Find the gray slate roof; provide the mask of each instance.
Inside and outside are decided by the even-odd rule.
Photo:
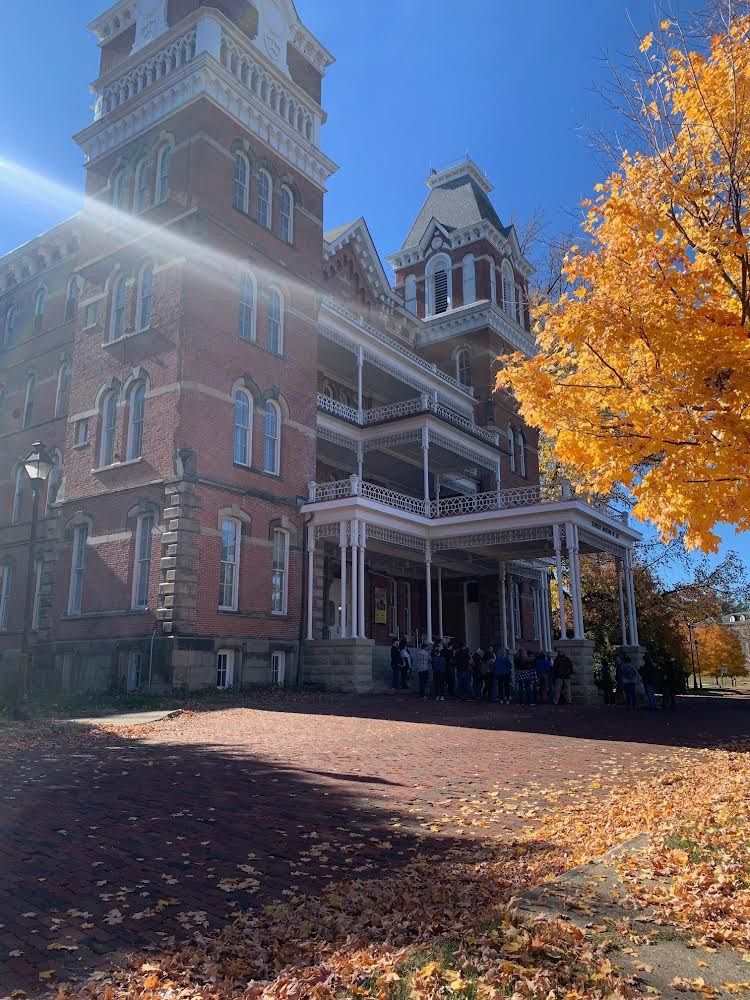
[[[503,225],[487,195],[471,177],[464,175],[433,188],[430,192],[402,245],[402,250],[418,244],[431,220],[435,218],[448,232],[466,227],[486,219],[507,237],[511,229]]]

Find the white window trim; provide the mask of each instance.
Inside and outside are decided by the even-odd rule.
[[[280,616],[288,615],[288,575],[290,539],[288,530],[281,528],[277,528],[273,530],[272,545],[272,604],[273,602],[273,576],[274,568],[273,563],[275,544],[275,537],[277,532],[281,534],[285,537],[283,578],[281,591],[282,597],[282,608],[279,610],[272,610],[272,614]]]
[[[474,254],[466,254],[462,260],[462,279],[463,301],[464,305],[470,304],[476,301],[476,266]]]
[[[250,181],[250,166],[248,158],[243,152],[238,152],[234,154],[233,165],[233,178],[232,201],[233,207],[246,214],[248,213],[249,209]],[[236,176],[238,159],[244,163],[245,172],[244,175],[244,191],[241,205],[238,205],[236,200],[237,180]]]
[[[136,167],[134,176],[133,199],[133,210],[135,213],[144,211],[148,207],[147,203],[149,190],[147,185],[141,187],[141,183],[145,173],[148,180],[146,173],[149,165],[148,157],[144,157],[138,163]]]
[[[139,690],[142,684],[143,655],[140,650],[131,649],[128,653],[126,685],[126,691],[131,692]],[[131,679],[133,675],[137,675],[138,680],[138,684],[131,684]]]
[[[251,342],[255,342],[257,338],[257,328],[256,324],[257,314],[257,282],[254,273],[249,270],[241,272],[240,279],[240,300],[238,322],[238,335],[241,340],[245,340]],[[252,290],[252,307],[250,311],[250,336],[245,338],[242,334],[242,323],[243,309],[247,304],[243,298],[246,279],[249,279],[248,283]]]
[[[223,536],[224,523],[231,521],[235,526],[236,534],[234,570],[232,585],[232,601],[231,605],[221,604],[218,605],[219,610],[228,611],[238,611],[239,584],[241,557],[242,523],[238,518],[222,518],[220,529],[220,586],[221,584],[221,566],[224,560],[222,560]]]
[[[525,437],[523,433],[519,431],[516,436],[519,456],[519,472],[522,477],[526,477],[527,473],[526,464],[526,448]]]
[[[216,687],[220,690],[225,690],[231,688],[234,684],[234,674],[235,656],[236,652],[234,649],[222,648],[217,650],[216,659]],[[219,659],[222,655],[226,657],[225,676],[225,684],[219,684]]]
[[[99,467],[105,467],[114,463],[115,459],[115,451],[117,432],[117,412],[119,403],[117,394],[113,389],[105,394],[101,404],[100,415]],[[113,411],[114,419],[112,423],[112,438],[111,457],[107,453],[110,449],[105,448],[108,432],[107,409],[111,400],[113,403]]]
[[[41,589],[41,584],[43,565],[43,560],[36,559],[34,565],[34,593],[32,609],[32,614],[31,631],[39,631],[40,625],[40,611]]]
[[[426,316],[443,315],[435,312],[436,301],[435,288],[435,271],[445,271],[447,275],[447,307],[445,312],[449,312],[452,308],[452,260],[447,254],[440,253],[432,257],[428,263],[425,271],[426,285]]]
[[[282,356],[284,352],[284,333],[285,311],[285,302],[283,294],[277,286],[272,285],[268,287],[267,296],[266,347],[272,353]],[[278,296],[279,306],[279,327],[278,350],[273,350],[270,345],[270,339],[269,335],[270,327],[270,302],[272,292]]]
[[[515,440],[515,435],[512,426],[508,425],[507,435],[509,446],[509,461],[511,473],[516,473]]]
[[[125,334],[126,322],[127,296],[127,283],[125,275],[121,275],[116,279],[112,288],[112,296],[109,327],[109,342],[114,342],[122,338]],[[119,294],[122,289],[122,327],[119,333],[116,332],[116,315],[118,311],[117,305]]]
[[[153,310],[153,287],[154,267],[153,262],[149,260],[143,263],[139,271],[137,289],[136,322],[136,331],[141,332],[150,329]],[[144,277],[150,269],[150,285],[148,315],[148,322],[144,324],[143,319],[143,302]]]
[[[253,465],[253,439],[254,405],[252,396],[247,389],[239,387],[234,390],[232,397],[232,451],[233,463],[251,469]],[[248,425],[245,431],[245,438],[247,461],[243,462],[238,459],[236,445],[238,424],[237,419],[237,394],[241,394],[246,398],[248,406]]]
[[[131,386],[129,397],[128,416],[128,420],[126,440],[126,461],[132,461],[142,457],[143,447],[143,440],[145,425],[145,403],[148,393],[148,387],[144,381],[138,381]],[[136,394],[143,389],[143,411],[141,423],[141,436],[140,447],[135,454],[134,448],[135,408]]]
[[[55,417],[65,416],[65,411],[61,412],[60,408],[61,396],[61,389],[63,385],[63,378],[65,373],[67,373],[68,382],[66,396],[69,394],[70,382],[70,364],[66,361],[59,366],[58,374],[55,407]],[[67,409],[67,398],[66,400],[66,411]]]
[[[10,600],[10,591],[12,584],[12,566],[7,563],[0,567],[0,632],[5,632],[8,628],[8,612]]]
[[[88,524],[80,524],[74,529],[71,559],[71,566],[67,610],[68,615],[80,615],[82,612],[85,581],[86,555],[86,547],[88,543]],[[78,574],[80,574],[81,586],[77,608],[74,601]],[[77,565],[76,560],[80,544],[80,540],[82,533],[84,538],[82,553],[81,566]]]
[[[294,221],[295,201],[293,193],[287,185],[282,185],[280,192],[280,216],[279,221],[281,238],[290,245],[294,243]],[[284,235],[282,228],[282,220],[284,216],[282,211],[284,194],[288,195],[289,201],[289,230],[288,235]]]
[[[169,198],[170,190],[171,159],[173,152],[173,146],[169,143],[162,146],[158,154],[156,167],[155,188],[155,204],[163,204]],[[162,176],[163,166],[165,158],[168,158],[168,168],[166,176],[166,191],[162,187]]]
[[[273,650],[271,656],[271,682],[280,687],[284,687],[285,678],[286,656],[286,651],[282,650]]]
[[[153,532],[155,525],[155,516],[151,513],[139,515],[137,520],[135,537],[134,558],[134,563],[131,598],[131,610],[145,610],[148,606],[148,594],[153,553]],[[151,522],[149,547],[148,552],[148,560],[142,560],[140,555],[144,534],[144,527],[147,522]],[[138,600],[138,593],[140,589],[140,572],[145,565],[146,578],[146,602],[141,604]]]
[[[17,313],[17,306],[15,302],[11,302],[6,310],[5,317],[3,339],[4,346],[10,345],[15,333],[15,325]]]
[[[264,409],[264,425],[263,468],[265,472],[276,475],[280,474],[281,418],[281,409],[278,403],[274,400],[267,400]],[[276,435],[274,441],[274,467],[270,469],[266,467],[266,441],[269,439],[266,433],[266,414],[269,406],[276,412]]]
[[[471,356],[469,350],[465,348],[458,350],[456,357],[456,377],[460,384],[467,386],[471,386]],[[468,370],[468,381],[464,381],[461,377],[461,373],[464,369]],[[461,361],[464,356],[467,360],[467,365],[462,365]]]
[[[257,200],[257,219],[258,223],[268,229],[272,229],[273,223],[273,183],[270,175],[267,170],[261,168],[258,173]],[[267,216],[266,222],[261,219],[261,178],[266,178],[268,185]]]

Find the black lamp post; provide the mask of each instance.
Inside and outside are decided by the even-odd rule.
[[[32,444],[32,450],[24,460],[23,465],[31,485],[33,496],[32,512],[27,561],[26,589],[20,662],[21,678],[21,695],[24,702],[28,700],[29,690],[29,643],[33,612],[34,562],[34,551],[36,540],[41,490],[53,467],[54,461],[40,441]]]

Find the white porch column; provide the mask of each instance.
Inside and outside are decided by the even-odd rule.
[[[546,622],[546,649],[550,652],[553,648],[552,619],[551,608],[550,577],[549,573],[545,572],[544,577],[544,598]]]
[[[535,610],[535,617],[537,625],[539,649],[542,652],[545,648],[545,631],[546,627],[542,605],[541,586],[534,585],[532,593]]]
[[[341,585],[341,637],[344,638],[348,636],[347,625],[347,560],[348,552],[347,523],[346,521],[339,522],[340,532],[340,547],[341,569],[340,577]]]
[[[314,577],[315,531],[314,527],[311,523],[307,528],[307,555],[308,559],[307,572],[307,640],[313,640],[313,595]]]
[[[621,633],[621,646],[628,646],[623,587],[623,567],[621,558],[616,558],[615,562],[617,579],[619,613]]]
[[[359,346],[357,353],[357,405],[359,413],[359,419],[361,423],[363,419],[362,415],[363,407],[363,376],[364,350],[362,346]]]
[[[581,585],[579,555],[577,527],[571,523],[566,523],[566,537],[569,560],[572,594],[574,637],[579,639],[584,638],[584,628],[581,595]]]
[[[423,469],[424,517],[430,517],[430,500],[429,477],[429,449],[430,445],[429,438],[429,429],[425,426],[422,431]]]
[[[358,590],[359,594],[359,635],[362,639],[366,637],[365,624],[365,561],[366,539],[366,522],[362,521],[359,524],[359,586]]]
[[[562,559],[560,524],[553,524],[553,542],[555,554],[556,566],[556,577],[558,593],[561,634],[562,641],[567,638],[565,597],[564,592]]]
[[[433,640],[432,629],[432,600],[431,577],[431,552],[429,542],[427,542],[425,553],[426,591],[427,631],[426,641],[431,644]]]
[[[438,566],[437,571],[438,593],[438,626],[439,638],[442,639],[444,634],[443,621],[443,601],[442,578],[442,567]]]
[[[625,558],[625,587],[628,606],[628,617],[630,628],[630,645],[635,646],[639,646],[639,641],[633,577],[632,550],[627,548]]]
[[[363,478],[363,466],[364,450],[362,442],[357,442],[357,473],[359,481],[361,482]]]
[[[351,524],[351,614],[350,634],[352,638],[358,637],[358,609],[359,605],[358,594],[359,573],[358,568],[359,542],[359,522],[352,519]]]
[[[499,567],[499,591],[501,618],[502,643],[504,649],[509,649],[508,634],[507,605],[506,570],[506,566],[504,562],[500,562]]]

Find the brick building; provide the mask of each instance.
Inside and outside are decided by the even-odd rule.
[[[637,535],[617,513],[539,485],[535,434],[521,424],[511,398],[492,392],[497,358],[511,351],[534,352],[526,301],[530,266],[490,201],[491,184],[471,160],[428,177],[429,193],[399,251],[388,258],[396,278],[392,286],[363,219],[323,232],[325,183],[336,167],[321,149],[322,79],[333,58],[299,21],[292,0],[120,0],[91,24],[102,52],[94,121],[75,136],[85,156],[87,200],[83,212],[0,260],[0,650],[5,671],[13,671],[23,625],[30,505],[22,459],[38,439],[56,456],[33,558],[33,687],[201,686],[310,680],[363,691],[371,686],[394,634],[430,640],[439,633],[481,644],[551,648],[550,569],[567,563],[571,591],[558,590],[573,626],[560,639],[581,662],[590,660],[577,584],[578,552],[607,550],[622,566],[622,643],[637,646],[630,549]]]

